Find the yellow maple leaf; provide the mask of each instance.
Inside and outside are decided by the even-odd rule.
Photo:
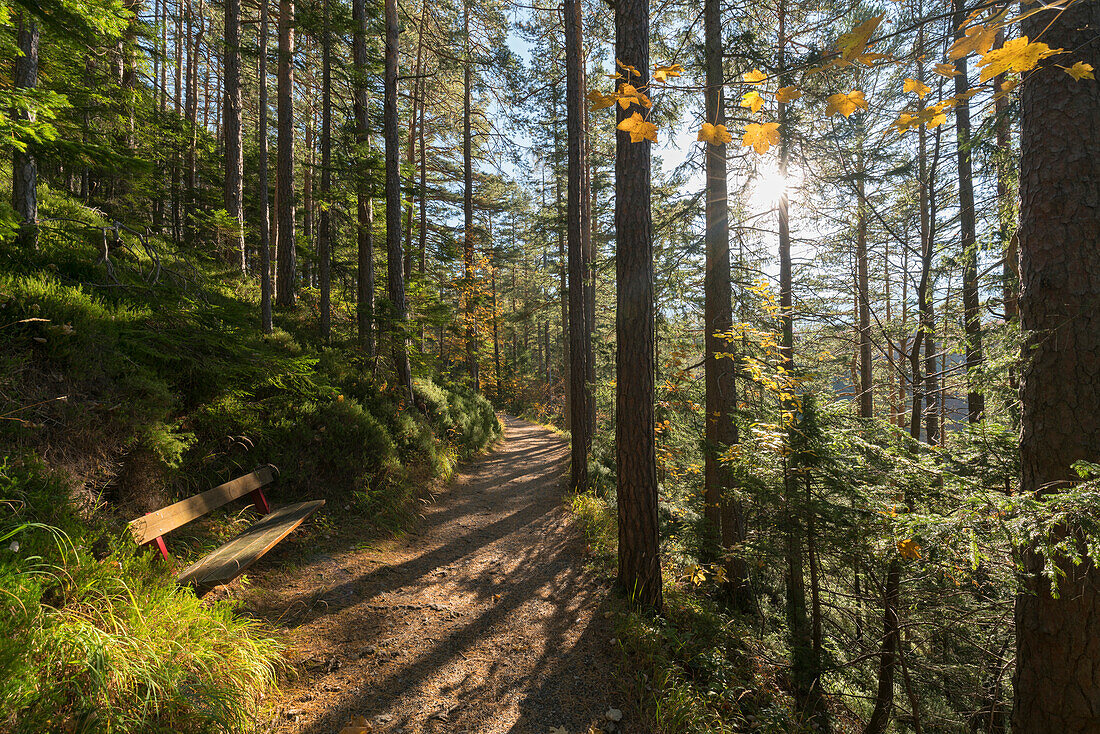
[[[1084,79],[1095,79],[1093,66],[1084,62],[1078,61],[1071,67],[1062,67],[1065,71],[1077,81]]]
[[[750,123],[744,126],[744,133],[741,145],[745,147],[751,146],[759,154],[765,153],[774,145],[778,144],[780,137],[778,129],[779,123],[772,122],[768,123]]]
[[[836,43],[844,60],[851,61],[862,55],[866,49],[871,36],[881,23],[884,17],[884,13],[871,18],[840,37]]]
[[[748,92],[743,95],[739,105],[742,107],[749,108],[754,113],[758,112],[762,106],[764,101],[760,94],[754,90]]]
[[[758,69],[754,69],[751,71],[743,74],[743,80],[747,83],[754,84],[758,84],[762,82],[767,78],[765,74]]]
[[[932,128],[946,123],[946,110],[956,105],[953,99],[918,110],[914,113],[902,112],[892,126],[899,134],[903,134],[909,130],[919,128],[922,124]]]
[[[654,79],[659,82],[666,82],[669,78],[680,77],[683,72],[683,67],[679,64],[675,64],[668,66],[661,66],[655,67],[654,74]]]
[[[905,79],[903,88],[905,93],[916,93],[919,99],[923,99],[927,94],[931,92],[931,88],[920,81],[915,79],[908,78]]]
[[[777,102],[786,103],[794,101],[798,99],[802,96],[801,90],[794,86],[787,86],[777,89],[775,95]]]
[[[866,52],[857,57],[855,61],[867,67],[873,67],[876,61],[893,59],[893,55],[888,53]]]
[[[697,141],[703,141],[715,145],[722,145],[732,142],[732,137],[725,125],[714,125],[705,121],[702,125],[697,137]]]
[[[616,60],[617,67],[622,69],[628,73],[628,75],[631,75],[640,77],[641,75],[635,67],[631,65],[627,65],[618,60]]]
[[[952,64],[944,63],[938,63],[933,68],[934,73],[947,78],[951,78],[961,73]]]
[[[983,83],[994,77],[1007,72],[1024,73],[1034,68],[1040,60],[1063,52],[1063,49],[1051,49],[1047,44],[1040,42],[1030,42],[1027,36],[1023,36],[1005,43],[1001,48],[985,53],[978,62],[978,66],[983,68],[978,81]]]
[[[657,142],[655,125],[645,120],[640,113],[636,112],[629,118],[624,120],[617,125],[617,129],[630,133],[631,142],[641,142],[646,139]]]
[[[826,111],[826,116],[830,116],[838,114],[843,114],[846,118],[858,110],[865,110],[869,107],[862,91],[857,90],[849,93],[840,93],[834,94],[828,97],[828,103]]]
[[[974,53],[985,56],[990,51],[996,39],[999,24],[993,23],[989,25],[977,24],[965,29],[965,35],[953,42],[948,51],[949,59],[959,59]]]
[[[632,85],[628,83],[624,83],[619,86],[617,94],[617,101],[623,109],[627,109],[631,104],[637,104],[647,109],[651,107],[652,103],[646,95],[638,90]]]
[[[999,99],[1010,94],[1020,83],[1019,78],[1009,78],[1000,85],[999,90],[994,95],[994,99]]]
[[[597,90],[591,90],[587,95],[588,100],[590,101],[592,110],[597,110],[612,107],[616,101],[616,94],[605,95]]]
[[[914,560],[921,558],[921,547],[914,539],[907,539],[897,542],[897,549],[903,558]]]

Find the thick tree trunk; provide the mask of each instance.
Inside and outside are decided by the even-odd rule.
[[[295,5],[294,0],[280,0],[280,12],[278,22],[279,42],[278,65],[278,143],[276,181],[277,190],[277,306],[292,307],[296,302],[296,283],[295,204],[294,175],[294,105],[293,101],[294,81],[293,65],[294,49],[294,21]]]
[[[1100,57],[1100,3],[1082,1],[1056,13],[1040,13],[1022,21],[1022,33],[1069,52],[1070,56],[1048,59],[1025,81],[1022,96],[1020,223],[1021,275],[1020,315],[1023,332],[1021,491],[1030,495],[1056,492],[1080,480],[1069,466],[1077,460],[1096,460],[1100,439],[1100,267],[1097,233],[1100,229],[1100,137],[1100,88],[1094,83],[1078,84],[1058,66]],[[1058,598],[1054,598],[1040,556],[1029,551],[1016,604],[1017,648],[1013,732],[1094,732],[1100,719],[1100,572],[1087,555],[1079,565],[1058,557]],[[1074,526],[1060,531],[1072,538],[1081,532]]]
[[[373,207],[369,176],[368,157],[366,153],[369,149],[369,92],[367,84],[367,73],[369,62],[367,46],[367,16],[365,0],[353,0],[352,7],[354,32],[353,37],[353,74],[354,110],[356,125],[356,139],[359,156],[356,185],[357,199],[357,244],[358,266],[357,291],[357,328],[360,347],[368,358],[373,358],[375,350],[374,321]]]
[[[329,0],[323,0],[322,95],[321,170],[320,196],[321,200],[318,247],[320,287],[320,333],[322,340],[328,341],[331,336],[331,191],[331,130],[332,124],[331,55],[332,39]]]
[[[566,68],[567,182],[566,225],[568,272],[568,377],[569,423],[571,435],[571,488],[578,493],[588,489],[587,464],[592,442],[591,413],[594,407],[589,371],[592,360],[592,352],[589,305],[586,296],[590,275],[589,252],[591,248],[591,201],[587,189],[588,147],[584,100],[586,81],[584,60],[582,0],[565,0],[564,9]]]
[[[649,140],[633,144],[628,133],[618,129],[616,136],[616,179],[615,220],[617,236],[616,357],[616,437],[618,501],[618,585],[633,603],[643,608],[660,611],[663,603],[658,526],[654,423],[654,307],[650,148]],[[622,64],[636,68],[642,75],[633,79],[636,87],[648,84],[649,56],[649,0],[618,0],[615,6],[616,57]],[[627,109],[617,108],[619,122],[645,110],[636,104]]]
[[[402,388],[408,404],[412,405],[411,371],[408,352],[407,311],[402,265],[401,214],[397,94],[398,68],[398,24],[396,0],[385,0],[385,64],[383,122],[385,142],[385,158],[386,178],[385,182],[388,291],[392,309],[391,344],[397,382]]]
[[[959,101],[955,110],[959,183],[959,207],[961,247],[963,260],[963,296],[965,316],[968,420],[972,424],[981,421],[984,411],[984,395],[981,390],[982,348],[981,317],[977,265],[977,250],[970,131],[970,117],[969,102],[965,95],[969,87],[966,57],[955,61],[955,68],[958,73],[954,78],[956,96]],[[955,0],[955,25],[961,35],[968,11],[963,0]]]
[[[12,186],[13,206],[19,221],[18,243],[22,248],[38,249],[38,211],[37,188],[38,166],[32,143],[24,152],[16,150],[13,155],[13,182]],[[16,58],[13,80],[16,89],[35,89],[38,81],[39,33],[37,24],[25,10],[17,15],[17,42],[22,55]],[[34,120],[34,112],[17,112],[18,119]]]
[[[240,0],[224,0],[224,7],[224,107],[223,120],[225,159],[224,199],[226,210],[238,225],[238,231],[234,237],[234,245],[239,254],[239,264],[243,273],[247,267],[244,236],[243,185],[243,139],[242,134],[241,45]]]
[[[261,322],[263,332],[269,335],[272,331],[272,301],[271,246],[268,167],[269,162],[268,139],[268,77],[267,66],[269,26],[269,0],[260,0],[259,63],[258,73],[259,89],[259,130],[258,134],[259,162],[259,210],[257,214],[260,227]]]

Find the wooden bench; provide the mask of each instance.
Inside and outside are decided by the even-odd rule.
[[[169,558],[164,535],[232,501],[247,495],[254,505],[264,516],[260,521],[233,539],[182,571],[177,577],[178,583],[201,587],[210,587],[229,582],[242,573],[297,527],[309,516],[325,504],[323,499],[288,505],[272,511],[262,489],[274,480],[273,466],[268,465],[248,474],[148,514],[129,523],[129,528],[138,544],[155,544],[165,559]]]

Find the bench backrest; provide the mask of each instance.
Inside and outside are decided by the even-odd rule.
[[[256,490],[272,482],[273,476],[271,466],[265,466],[253,472],[148,514],[129,523],[129,527],[138,544],[148,543],[227,503]]]

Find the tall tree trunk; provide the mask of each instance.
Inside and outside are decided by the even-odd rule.
[[[420,275],[424,275],[426,267],[427,215],[427,174],[425,132],[426,117],[425,112],[426,104],[420,104],[420,122],[418,128],[419,156],[419,204],[418,253],[419,258],[418,269]],[[427,97],[427,86],[423,92]]]
[[[38,211],[37,188],[38,166],[32,142],[24,151],[15,150],[13,154],[13,182],[12,186],[13,206],[19,221],[18,243],[21,247],[34,250],[38,248]],[[38,25],[26,11],[21,11],[17,16],[17,41],[21,55],[16,58],[13,80],[16,89],[35,90],[38,81],[39,41]],[[15,113],[18,119],[33,121],[36,115],[33,111]]]
[[[367,152],[369,148],[369,91],[367,81],[367,73],[369,62],[367,46],[367,21],[366,0],[352,0],[353,27],[353,85],[358,165],[356,184],[357,200],[357,244],[358,266],[357,291],[357,327],[360,348],[369,359],[374,357],[375,348],[374,323],[373,205],[370,184],[370,175]]]
[[[329,0],[323,0],[322,84],[321,183],[320,193],[321,203],[318,248],[320,287],[320,330],[322,340],[327,341],[331,338],[331,217],[330,213],[331,201],[331,129],[332,125],[331,104],[331,55],[332,39]]]
[[[302,215],[303,221],[302,232],[306,254],[314,250],[315,235],[314,224],[315,198],[314,193],[314,174],[316,166],[314,132],[315,120],[314,116],[315,108],[312,102],[312,81],[307,77],[300,85],[308,91],[303,140],[305,161],[301,171],[302,181]],[[310,272],[310,260],[307,254],[302,263],[302,277],[307,287],[312,287]]]
[[[243,273],[247,267],[244,237],[243,184],[243,160],[241,66],[241,30],[240,17],[241,5],[240,0],[224,0],[224,93],[223,128],[224,132],[225,166],[224,197],[225,207],[229,215],[237,224],[238,230],[234,237],[235,248],[238,252],[240,267]]]
[[[958,103],[955,110],[959,183],[959,204],[960,232],[963,261],[963,296],[965,317],[968,419],[971,424],[979,422],[984,414],[984,396],[981,390],[982,349],[981,316],[977,266],[977,250],[970,131],[970,110],[966,93],[969,88],[966,56],[955,60],[955,90]],[[956,32],[961,35],[968,11],[963,0],[954,0]]]
[[[271,244],[268,171],[269,163],[268,138],[268,74],[267,70],[269,27],[269,0],[259,0],[260,14],[258,78],[259,84],[259,130],[258,134],[259,160],[259,187],[258,198],[259,210],[257,214],[260,230],[261,324],[264,334],[272,333],[272,299]]]
[[[399,158],[397,92],[399,51],[398,46],[398,24],[396,0],[385,0],[385,64],[383,122],[385,142],[387,267],[389,296],[392,308],[391,343],[397,381],[403,389],[407,402],[411,407],[413,398],[408,347],[406,299],[403,278],[401,228],[401,200]]]
[[[734,416],[736,408],[736,359],[725,355],[734,354],[736,347],[726,335],[733,327],[727,186],[726,145],[708,143],[705,148],[706,164],[706,204],[704,310],[705,451],[704,490],[705,514],[715,543],[720,542],[724,550],[733,606],[746,612],[750,602],[747,570],[743,559],[732,550],[745,539],[742,506],[731,494],[737,482],[720,455],[739,442],[738,427]],[[721,6],[719,0],[705,0],[703,8],[706,62],[706,121],[714,125],[725,125],[723,48],[721,28]]]
[[[925,284],[925,297],[923,303],[922,315],[926,331],[924,344],[925,352],[924,370],[925,374],[925,430],[927,443],[931,445],[942,445],[942,426],[940,422],[940,406],[944,400],[943,389],[943,375],[937,364],[939,355],[937,348],[935,331],[936,323],[934,297],[934,287],[935,277],[932,271],[933,246],[935,242],[938,218],[937,191],[935,184],[936,178],[935,174],[939,155],[942,128],[937,128],[932,164],[929,169],[928,202],[928,234],[927,238],[928,280]]]
[[[861,418],[870,419],[874,417],[873,372],[869,296],[869,276],[867,246],[867,226],[865,196],[865,172],[861,151],[857,184],[857,233],[856,242],[859,354],[859,413]]]
[[[480,391],[475,304],[473,296],[475,279],[475,249],[473,233],[473,187],[471,122],[472,62],[470,35],[470,0],[464,2],[464,32],[465,44],[463,100],[463,160],[464,182],[463,204],[464,216],[464,245],[463,254],[464,276],[463,290],[467,368],[475,391]]]
[[[177,117],[182,116],[183,104],[184,14],[181,0],[177,0],[175,8],[176,32],[174,43],[174,110]],[[173,240],[177,245],[183,240],[181,179],[182,175],[182,142],[177,142],[173,151],[171,191],[172,195],[172,232]],[[86,169],[84,187],[86,194],[90,194],[90,186]],[[87,65],[91,67],[94,62],[90,58]],[[88,117],[85,113],[85,124],[87,127]],[[87,201],[88,195],[82,197]]]
[[[798,480],[788,459],[785,464],[784,477],[787,570],[786,583],[786,614],[791,641],[792,670],[791,674],[796,700],[800,708],[816,719],[821,713],[820,675],[813,654],[810,622],[806,603],[803,516],[798,488]],[[789,198],[785,189],[779,196],[778,215],[780,274],[779,299],[781,324],[780,359],[788,375],[794,374],[793,329],[793,279],[789,222]],[[790,136],[787,104],[781,103],[778,107],[780,137],[779,168],[780,179],[786,181],[790,151]],[[778,66],[781,84],[787,85],[785,59],[787,2],[782,0],[779,10]],[[793,416],[796,407],[790,399],[783,404],[783,410]]]
[[[278,24],[279,42],[278,65],[278,141],[276,178],[277,194],[276,200],[278,225],[277,238],[277,304],[281,307],[293,307],[296,302],[296,273],[294,162],[294,74],[293,69],[294,47],[294,23],[295,5],[294,0],[279,0],[280,6]]]
[[[555,162],[552,168],[554,176],[555,210],[555,230],[558,248],[559,304],[561,316],[563,368],[565,376],[570,369],[569,314],[567,249],[567,218],[566,203],[563,199],[562,184],[558,162],[562,154],[561,143],[560,116],[558,112],[558,105],[554,102],[553,125]],[[571,381],[567,378],[563,380],[564,399],[563,404],[563,419],[566,426],[571,425]],[[560,99],[559,85],[556,79],[552,86],[552,96],[555,101]]]
[[[187,197],[190,209],[194,211],[197,207],[198,187],[198,113],[199,91],[199,60],[206,30],[204,0],[198,0],[198,30],[191,38],[191,25],[188,26],[188,59],[187,104],[188,145],[187,160]],[[193,240],[196,233],[195,223],[184,222],[185,239]]]
[[[1078,85],[1055,63],[1067,64],[1060,56],[1045,61],[1025,82],[1022,94],[1020,223],[1021,275],[1020,315],[1023,334],[1021,491],[1028,495],[1055,493],[1079,481],[1070,464],[1079,460],[1095,461],[1100,440],[1100,325],[1100,250],[1095,243],[1100,227],[1100,126],[1100,90],[1095,83]],[[1054,558],[1058,571],[1057,599],[1043,571],[1043,560],[1031,549],[1025,556],[1025,569],[1016,602],[1017,651],[1012,726],[1014,732],[1094,732],[1100,719],[1100,669],[1096,642],[1100,637],[1100,571],[1088,556],[1081,540],[1082,563]],[[1056,13],[1041,13],[1022,20],[1022,33],[1057,48],[1066,48],[1074,60],[1100,58],[1100,3],[1082,1]],[[1080,537],[1080,527],[1061,527],[1055,537]]]
[[[414,169],[419,110],[424,106],[426,81],[422,75],[424,40],[426,29],[428,3],[422,2],[421,6],[413,87],[412,92],[412,112],[409,119],[409,129],[406,159],[410,171],[409,190],[413,189],[411,176]],[[413,206],[411,192],[406,210],[404,261],[404,273],[406,281],[411,280],[413,264],[413,249],[412,245],[413,227]]]
[[[650,147],[649,141],[631,142],[629,134],[619,129],[616,134],[616,179],[615,220],[617,236],[616,357],[616,453],[618,495],[618,586],[636,606],[659,611],[663,604],[659,543],[654,424],[654,305]],[[637,88],[649,83],[649,0],[618,0],[615,5],[616,59],[640,72],[634,83]],[[646,110],[634,103],[628,109],[616,108],[620,123],[634,113],[645,114]]]
[[[998,237],[1003,256],[1002,277],[1002,292],[1004,319],[1009,325],[1019,320],[1018,306],[1020,274],[1018,239],[1015,230],[1015,209],[1016,198],[1011,186],[1013,153],[1010,138],[1010,118],[1007,96],[1002,90],[1007,76],[1002,74],[993,78],[997,161],[997,179]],[[1014,428],[1018,428],[1020,415],[1018,403],[1019,385],[1019,372],[1015,365],[1009,367],[1010,397],[1005,401]],[[998,32],[995,46],[1000,49],[1004,43],[1004,29]]]

